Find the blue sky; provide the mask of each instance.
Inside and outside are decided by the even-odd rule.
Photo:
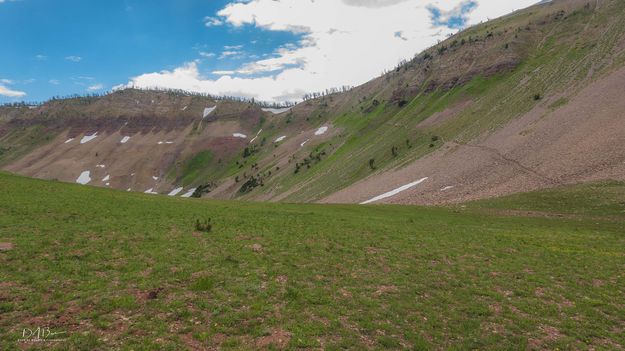
[[[238,95],[278,101],[295,100],[304,93],[342,85],[356,85],[374,77],[403,58],[407,58],[464,26],[529,5],[531,0],[512,0],[504,6],[493,0],[316,0],[253,0],[249,1],[207,0],[158,0],[144,1],[120,0],[98,1],[70,0],[0,0],[0,30],[3,40],[3,51],[0,55],[0,102],[41,101],[57,95],[99,93],[121,86],[168,87],[222,94]]]

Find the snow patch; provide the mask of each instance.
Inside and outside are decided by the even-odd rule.
[[[381,200],[386,198],[391,197],[399,193],[409,189],[423,182],[429,178],[427,177],[421,179],[411,183],[405,185],[393,190],[383,194],[375,197],[371,199],[360,203],[362,205],[367,204]]]
[[[102,180],[104,182],[108,182],[110,179],[110,175],[106,175]]]
[[[279,137],[273,142],[277,143],[282,141],[287,137],[285,136],[281,136]]]
[[[120,142],[123,144],[127,143],[130,139],[130,137],[128,136],[124,136],[121,140]]]
[[[215,106],[208,108],[208,107],[204,109],[203,114],[203,118],[205,118],[211,114],[216,108],[216,106]]]
[[[193,194],[195,192],[196,188],[193,188],[191,189],[186,193],[181,196],[181,197],[186,198],[190,198]]]
[[[131,190],[131,188],[129,188],[128,187],[127,192],[130,192]]]
[[[83,171],[77,179],[76,182],[83,185],[88,184],[91,180],[90,175],[90,171]]]
[[[152,175],[152,179],[156,181],[160,178],[159,177],[153,176]]]
[[[84,144],[96,138],[98,133],[98,132],[93,133],[95,134],[90,135],[86,135],[81,139],[80,144]]]
[[[103,164],[99,164],[95,166],[98,168],[103,168],[107,167]]]
[[[327,132],[328,128],[327,126],[323,126],[319,128],[314,134],[317,136],[325,134]]]
[[[248,137],[244,134],[240,133],[233,133],[233,137],[242,138],[244,139]]]
[[[189,107],[187,106],[185,106],[180,110],[184,111]]]
[[[172,144],[175,142],[171,141],[160,141],[156,144],[160,145],[165,144]]]
[[[109,184],[108,182],[104,185],[109,186],[110,186],[110,182]]]
[[[153,188],[151,188],[147,190],[143,193],[150,194],[158,194],[158,193],[153,191]]]
[[[299,145],[302,147],[309,141],[311,140],[309,139],[306,140]]]
[[[280,114],[288,111],[291,110],[291,107],[287,107],[289,108],[263,108],[261,109],[265,112],[269,112],[273,114]]]
[[[73,141],[74,139],[75,138],[71,138],[67,139],[64,143],[65,144],[67,144]]]
[[[439,191],[446,191],[451,189],[455,187],[453,186],[446,186],[440,189],[442,190]]]
[[[183,191],[183,187],[178,187],[180,188],[173,189],[169,194],[168,192],[168,196],[175,196],[179,194],[179,193]]]
[[[250,144],[256,140],[259,135],[262,131],[262,129],[260,129],[257,133],[254,138],[250,140]]]

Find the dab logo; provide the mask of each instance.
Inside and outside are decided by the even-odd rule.
[[[38,327],[33,329],[31,328],[24,328],[22,331],[21,337],[17,342],[37,342],[35,343],[44,342],[59,342],[65,340],[64,336],[68,333],[64,331],[54,331],[49,327]]]

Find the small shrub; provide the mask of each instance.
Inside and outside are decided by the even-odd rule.
[[[431,141],[434,142],[438,141],[439,140],[439,136],[432,136]]]
[[[375,170],[375,161],[373,158],[369,160],[369,167],[373,170]]]
[[[196,231],[208,233],[211,232],[212,228],[211,218],[210,218],[207,220],[203,221],[203,222],[198,219],[196,222],[195,227]]]
[[[535,94],[533,98],[535,101],[541,100],[542,98],[541,94]]]

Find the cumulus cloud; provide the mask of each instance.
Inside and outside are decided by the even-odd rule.
[[[216,18],[224,25],[235,27],[250,26],[269,31],[287,31],[302,35],[299,43],[278,48],[272,57],[252,60],[230,71],[217,71],[221,77],[213,79],[202,75],[197,62],[186,63],[176,69],[144,74],[130,79],[126,86],[175,88],[219,94],[237,93],[269,101],[299,98],[306,92],[319,91],[332,87],[361,84],[380,74],[384,70],[392,67],[402,59],[409,59],[422,50],[462,28],[534,4],[536,0],[345,0],[340,1],[330,0],[251,0],[247,1],[233,1],[217,13]],[[242,51],[235,45],[220,53],[220,59],[242,58]]]

